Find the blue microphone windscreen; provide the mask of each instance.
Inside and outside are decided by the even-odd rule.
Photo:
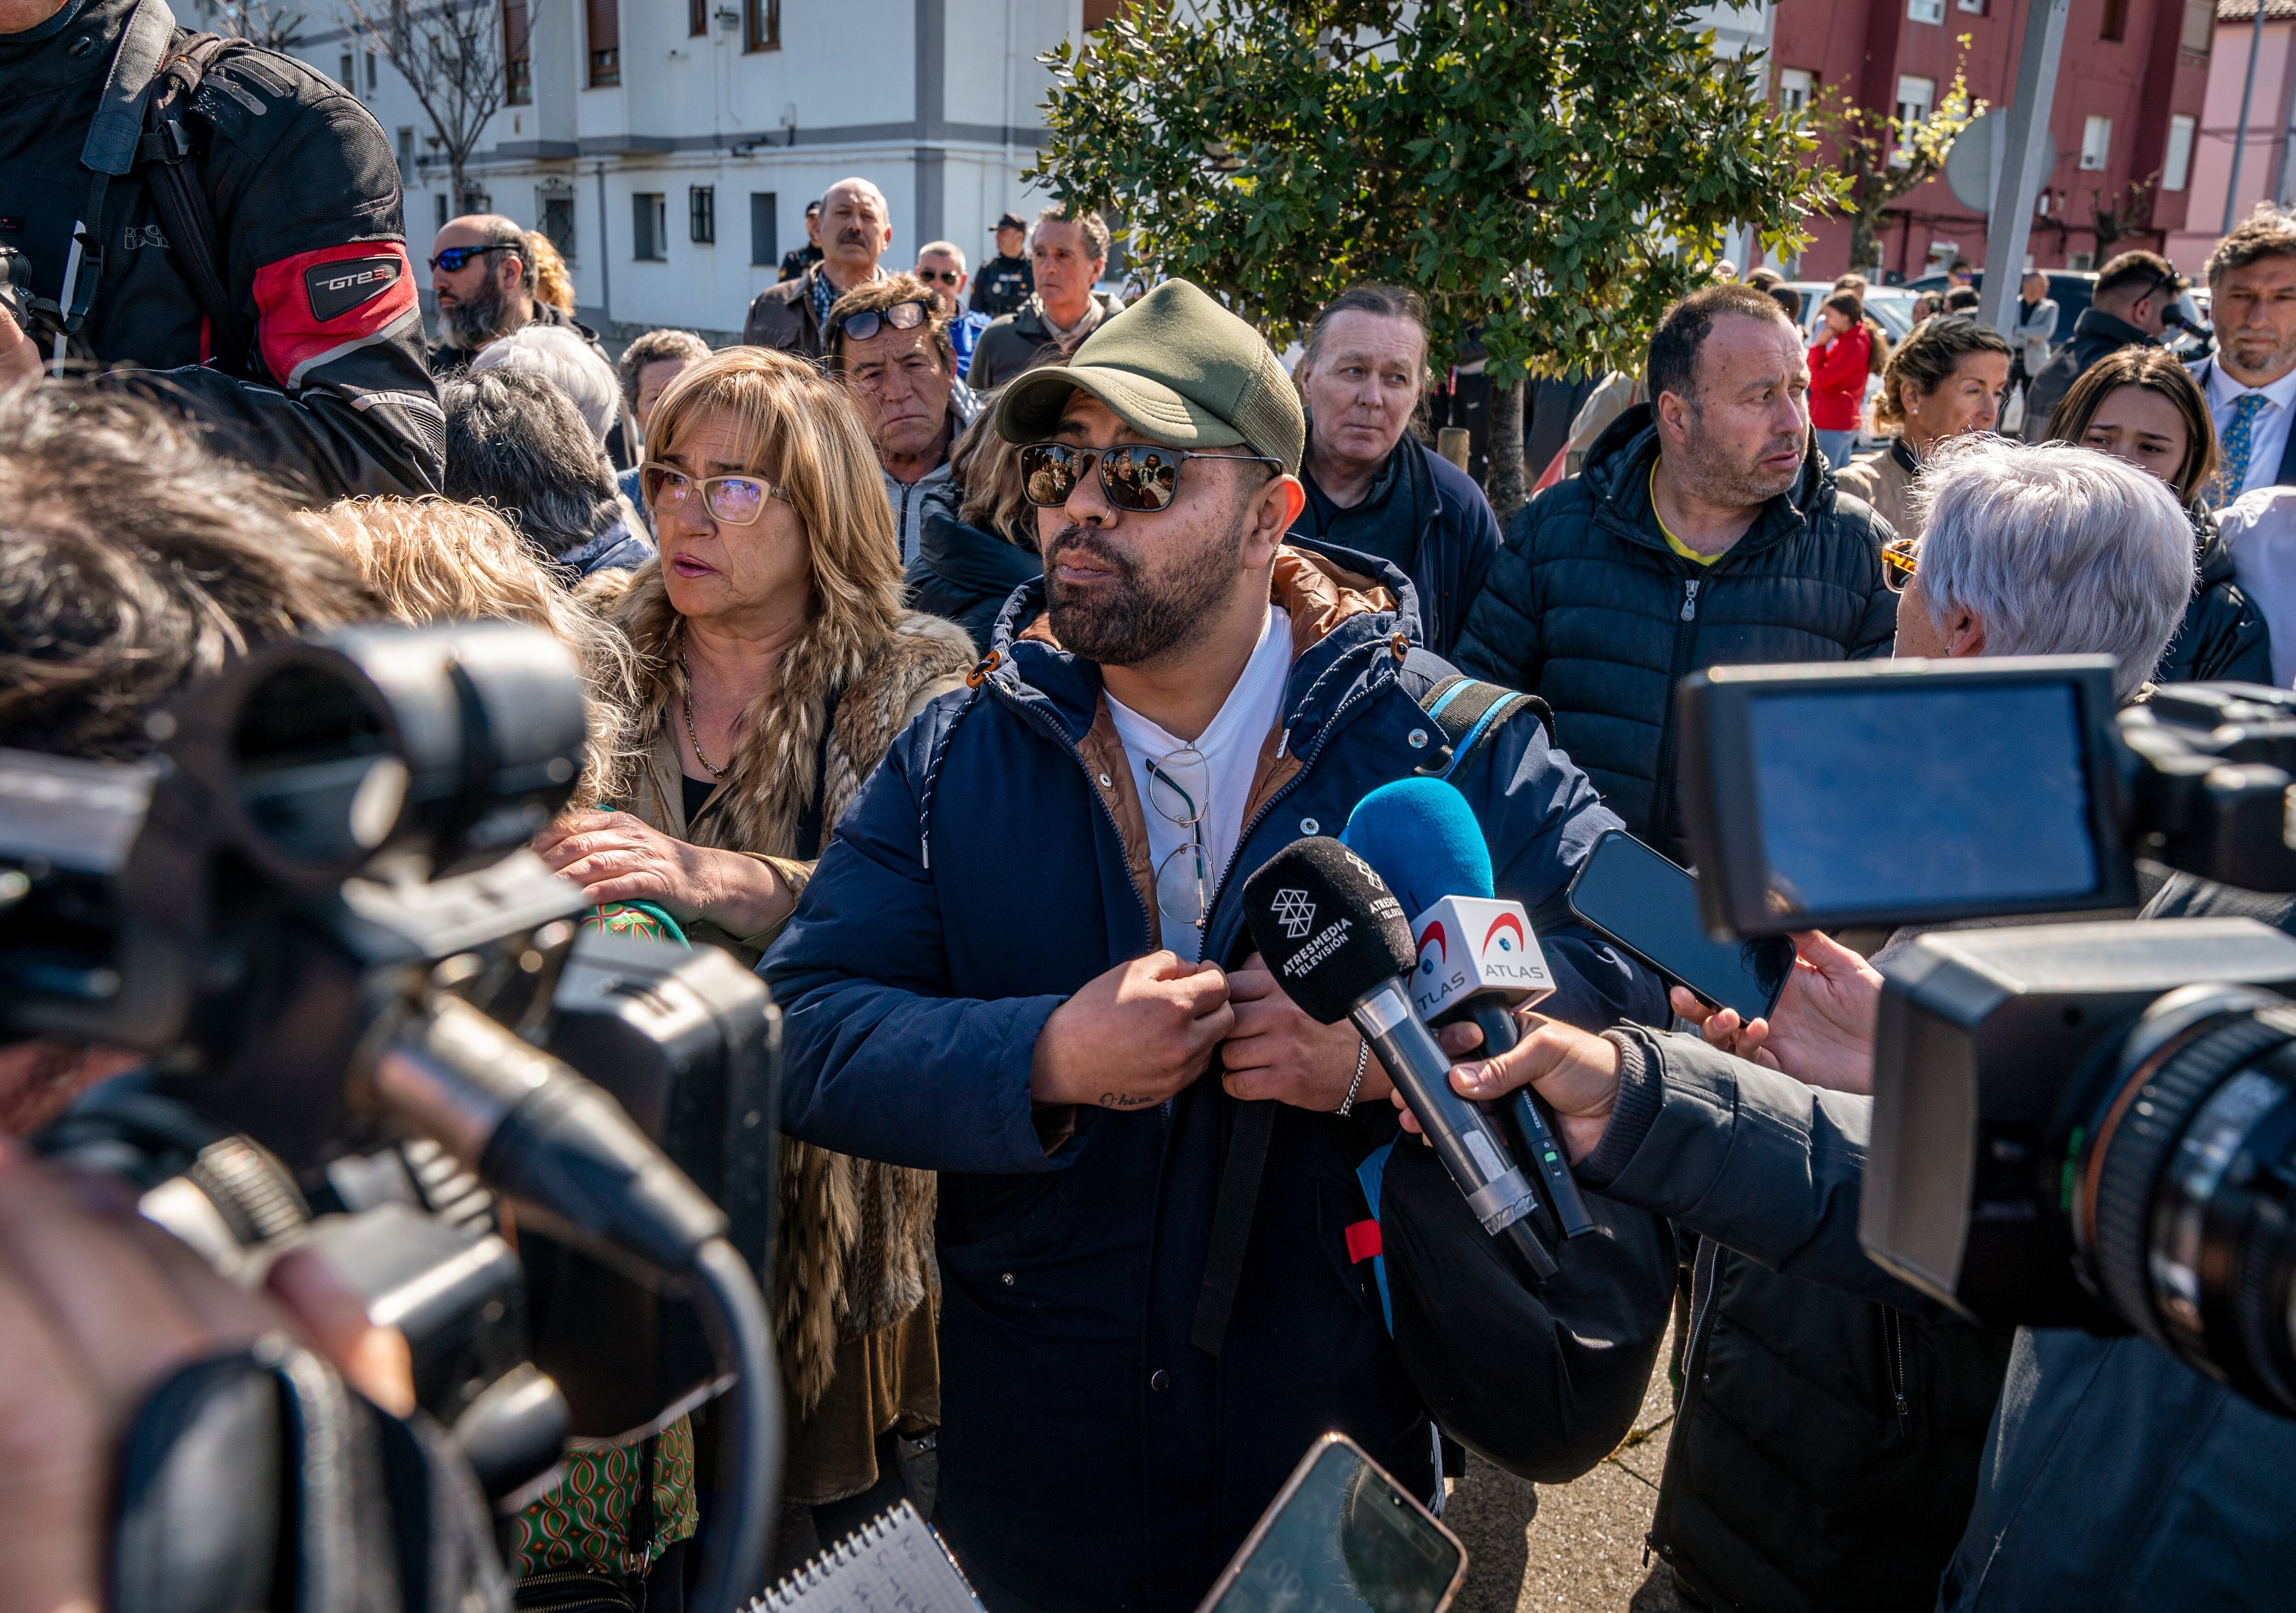
[[[1346,845],[1371,864],[1402,903],[1407,916],[1418,916],[1445,896],[1493,897],[1494,875],[1486,838],[1463,794],[1447,782],[1428,778],[1412,778],[1387,784],[1368,794],[1352,811],[1341,837]]]

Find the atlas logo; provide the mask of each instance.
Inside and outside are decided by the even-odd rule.
[[[1481,949],[1486,954],[1495,950],[1503,955],[1521,953],[1526,948],[1525,932],[1521,919],[1512,912],[1502,912],[1492,923],[1484,939]]]
[[[1305,937],[1312,927],[1316,909],[1305,890],[1283,887],[1275,893],[1271,912],[1289,939],[1297,940]]]
[[[1420,959],[1419,968],[1422,975],[1431,978],[1441,965],[1447,961],[1447,942],[1442,923],[1439,920],[1429,925],[1418,936],[1416,945]],[[1429,952],[1431,942],[1435,950],[1431,957]]]

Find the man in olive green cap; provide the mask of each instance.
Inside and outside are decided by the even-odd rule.
[[[1243,913],[1246,876],[1298,836],[1337,834],[1366,792],[1412,774],[1431,753],[1427,702],[1451,669],[1415,645],[1409,581],[1392,565],[1285,537],[1302,506],[1303,411],[1260,335],[1193,284],[1169,281],[1095,330],[1066,367],[1023,373],[1000,398],[996,425],[1019,449],[1046,573],[1013,592],[968,689],[937,699],[906,729],[838,825],[765,972],[784,1014],[783,1115],[791,1135],[824,1148],[939,1172],[939,1522],[992,1613],[1193,1609],[1313,1439],[1341,1429],[1423,1499],[1439,1494],[1428,1411],[1413,1381],[1456,1381],[1451,1339],[1484,1363],[1488,1335],[1473,1320],[1426,1313],[1437,1289],[1397,1283],[1391,1337],[1358,1247],[1367,1212],[1354,1170],[1386,1119],[1390,1080],[1354,1030],[1305,1016],[1254,952]],[[1540,1407],[1533,1451],[1496,1445],[1544,1470],[1578,1470],[1601,1459],[1633,1415],[1671,1296],[1675,1259],[1659,1222],[1571,1245],[1573,1314],[1539,1313],[1506,1402]],[[1490,844],[1501,895],[1557,916],[1572,865],[1614,819],[1533,720],[1500,723],[1457,778]],[[1540,938],[1559,987],[1541,1010],[1588,1026],[1667,1011],[1660,984],[1557,918]],[[1415,1144],[1382,1206],[1390,1240],[1413,1224],[1414,1178],[1432,1213],[1458,1219],[1463,1201]]]

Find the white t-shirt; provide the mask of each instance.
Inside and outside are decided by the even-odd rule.
[[[1201,773],[1210,779],[1201,826],[1210,878],[1206,894],[1218,886],[1238,843],[1259,756],[1267,737],[1279,721],[1292,656],[1289,613],[1271,605],[1255,649],[1215,718],[1193,745],[1204,760]],[[1190,745],[1111,695],[1106,698],[1112,721],[1126,749],[1145,822],[1152,868],[1160,871],[1173,852],[1192,841],[1191,829],[1156,808],[1149,766]],[[1159,912],[1162,944],[1185,959],[1200,958],[1202,935],[1183,914]]]

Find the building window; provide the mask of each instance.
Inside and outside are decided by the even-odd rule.
[[[699,37],[706,35],[708,24],[709,0],[688,0],[688,15],[689,37]]]
[[[777,242],[777,193],[750,193],[750,263],[754,266],[776,266],[780,257]]]
[[[2079,167],[2083,170],[2102,171],[2108,166],[2112,121],[2109,117],[2089,116],[2085,121]]]
[[[354,53],[347,50],[340,53],[340,62],[339,81],[346,90],[357,95],[356,62]]]
[[[2201,56],[2207,56],[2211,49],[2215,12],[2214,0],[2186,0],[2179,44],[2181,51]]]
[[[1934,79],[1908,76],[1898,78],[1896,99],[1896,119],[1899,130],[1890,159],[1893,166],[1907,166],[1911,160],[1906,144],[1915,127],[1928,121],[1933,107],[1936,87]]]
[[[1908,0],[1907,13],[1909,20],[1915,22],[1941,25],[1944,20],[1944,0]]]
[[[1963,12],[1980,15],[1987,14],[1987,0],[1957,0],[1957,9]]]
[[[415,169],[415,129],[410,126],[401,126],[396,130],[397,161],[401,172],[402,188],[411,179]]]
[[[590,87],[606,87],[620,85],[619,42],[619,0],[586,0],[588,68],[587,81]]]
[[[2100,25],[2100,39],[2120,42],[2125,38],[2127,17],[2127,0],[2103,0]]]
[[[378,87],[378,58],[374,52],[365,52],[365,86],[367,95],[372,96],[376,94]]]
[[[633,194],[634,258],[639,260],[667,260],[666,194],[659,193],[638,193]]]
[[[530,104],[532,98],[530,53],[530,16],[529,0],[503,0],[502,28],[505,75],[505,103],[515,105]]]
[[[539,228],[570,264],[577,260],[575,197],[570,194],[545,194],[539,199]]]
[[[779,0],[743,0],[744,51],[749,52],[777,50],[781,47]]]
[[[2094,251],[2084,251],[2069,253],[2067,267],[2078,272],[2090,272],[2095,268]]]
[[[2195,118],[2185,115],[2174,115],[2170,119],[2164,157],[2161,190],[2172,193],[2184,191],[2188,184],[2192,152],[2196,129]]]
[[[1789,114],[1801,111],[1808,105],[1814,90],[1815,76],[1811,70],[1788,68],[1780,70],[1778,86],[1778,100],[1781,110]]]
[[[696,244],[714,244],[716,236],[714,186],[691,186],[689,190],[689,233],[691,242]]]
[[[445,193],[441,192],[435,196],[435,220],[434,230],[444,228],[449,218],[449,199]]]

